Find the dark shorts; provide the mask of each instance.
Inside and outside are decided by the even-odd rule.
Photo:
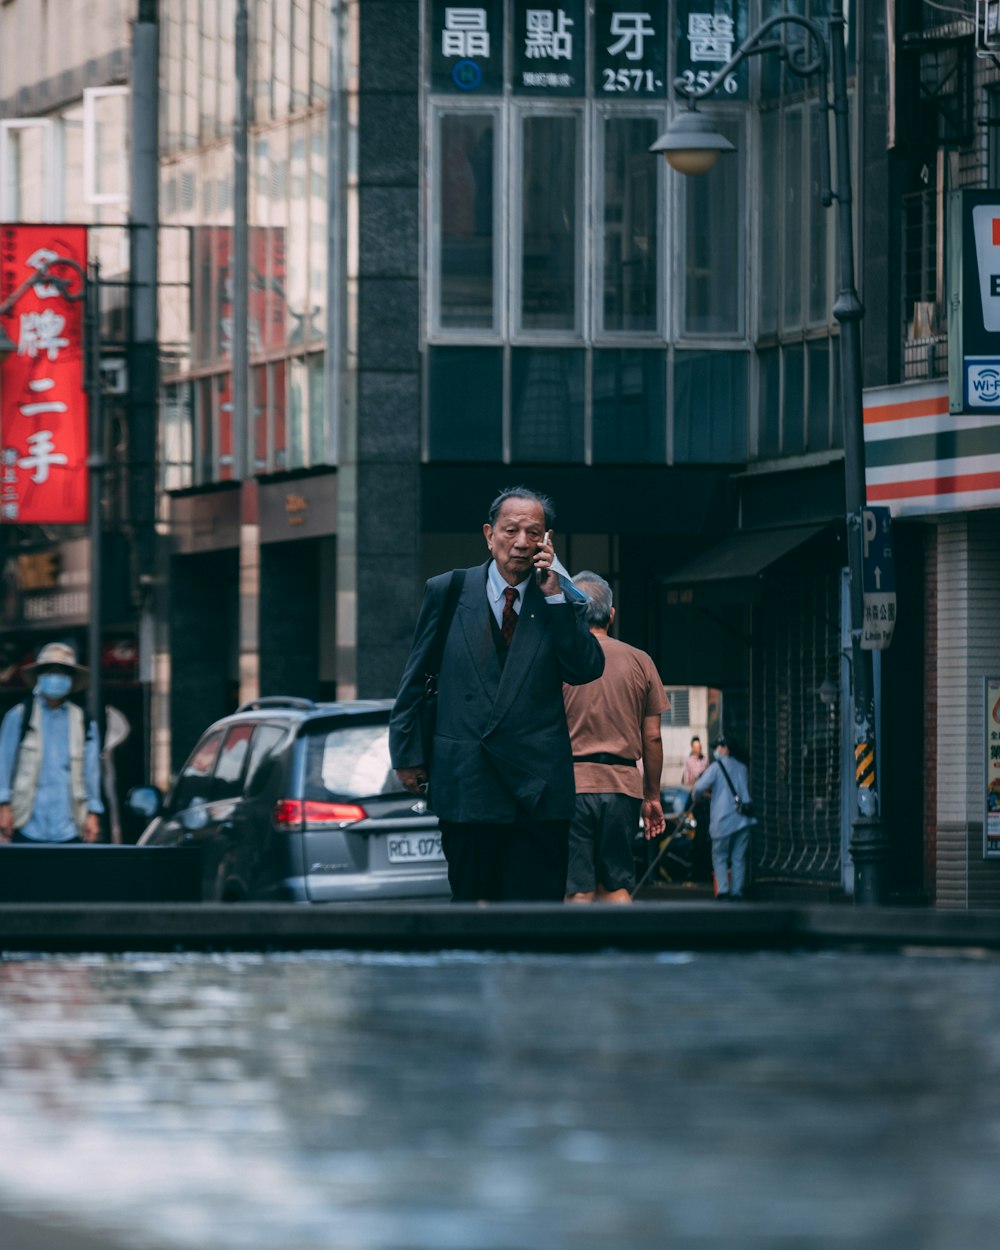
[[[642,801],[627,795],[616,793],[585,793],[577,795],[575,814],[570,826],[569,865],[566,889],[567,895],[594,892],[600,884],[607,892],[622,889],[633,890],[636,882],[633,852],[633,844],[638,832]]]

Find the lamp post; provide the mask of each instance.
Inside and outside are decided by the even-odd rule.
[[[832,311],[840,326],[841,394],[845,457],[845,490],[850,585],[854,759],[855,797],[850,848],[855,867],[855,902],[871,905],[884,901],[888,838],[880,813],[877,789],[873,665],[871,651],[863,648],[864,610],[862,569],[863,513],[866,504],[862,398],[860,324],[864,311],[855,286],[850,147],[843,0],[832,0],[829,21],[829,50],[824,30],[816,21],[791,13],[770,17],[746,38],[726,65],[700,86],[677,79],[674,85],[689,105],[649,150],[662,153],[671,166],[684,174],[704,172],[734,146],[724,137],[713,132],[706,118],[696,110],[695,102],[714,93],[739,64],[750,57],[773,52],[801,79],[818,77],[821,114],[819,131],[824,207],[836,203],[839,292]],[[828,122],[830,103],[827,82],[828,67],[832,76],[836,178],[831,182]]]
[[[71,257],[48,255],[40,257],[36,269],[0,305],[0,317],[5,316],[31,288],[45,284],[57,288],[60,298],[83,305],[83,347],[85,390],[88,397],[89,438],[88,471],[88,513],[90,572],[88,635],[90,678],[88,690],[88,713],[99,726],[102,699],[101,676],[101,607],[102,585],[101,536],[101,496],[105,463],[101,414],[99,310],[97,306],[99,268],[96,262],[90,266],[90,272]],[[0,323],[0,363],[19,349]]]

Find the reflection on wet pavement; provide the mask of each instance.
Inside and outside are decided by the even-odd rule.
[[[326,954],[282,956],[105,956],[11,959],[0,964],[0,1136],[7,1165],[0,1169],[0,1206],[29,1217],[62,1216],[130,1247],[295,1250],[638,1250],[680,1247],[958,1250],[995,1244],[1000,1142],[1000,1021],[994,960],[849,954],[517,956],[461,954],[411,956]]]

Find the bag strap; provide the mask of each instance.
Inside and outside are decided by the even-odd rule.
[[[721,760],[717,758],[715,762],[718,763],[720,770],[722,771],[729,788],[735,799],[739,800],[739,796],[732,782],[730,777]]]
[[[435,681],[440,670],[446,639],[464,583],[467,570],[457,569],[452,571],[442,611],[432,645],[426,659],[425,668],[426,677]]]

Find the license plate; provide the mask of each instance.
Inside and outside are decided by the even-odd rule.
[[[427,862],[444,862],[444,856],[441,844],[441,834],[432,832],[422,833],[414,833],[387,836],[387,850],[389,863],[397,864]]]

